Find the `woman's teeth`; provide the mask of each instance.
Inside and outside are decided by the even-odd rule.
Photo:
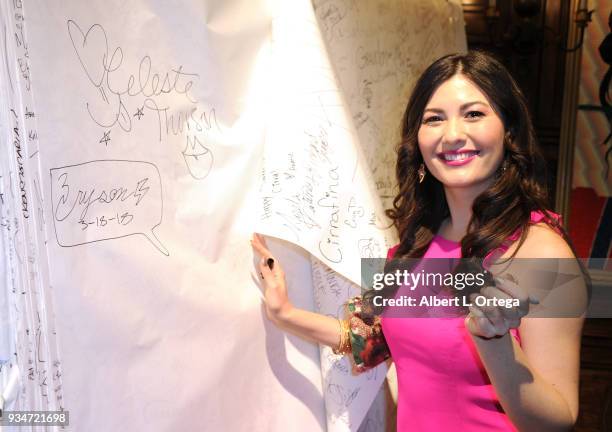
[[[463,160],[475,155],[479,154],[478,150],[473,152],[465,152],[450,154],[452,153],[447,153],[442,155],[444,159],[448,161]]]

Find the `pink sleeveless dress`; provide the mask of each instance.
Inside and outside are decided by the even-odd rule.
[[[398,395],[397,432],[470,431],[516,431],[499,403],[498,398],[481,361],[470,335],[464,324],[464,318],[394,318],[382,316],[381,320],[382,330],[396,367],[399,387]],[[425,254],[424,258],[460,258],[461,253],[460,244],[436,235]],[[531,223],[536,223],[545,218],[541,213],[532,212]],[[389,249],[388,258],[392,258],[399,245]],[[511,333],[520,342],[518,331],[512,328]],[[521,235],[516,233],[507,240],[514,241]],[[550,215],[558,219],[556,214]]]

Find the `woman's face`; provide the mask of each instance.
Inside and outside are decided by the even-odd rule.
[[[447,188],[464,188],[477,187],[484,190],[490,183],[503,158],[504,151],[503,147],[504,129],[503,122],[493,109],[480,89],[462,75],[458,74],[441,84],[434,93],[425,108],[422,123],[418,132],[418,144],[429,175],[433,175]]]

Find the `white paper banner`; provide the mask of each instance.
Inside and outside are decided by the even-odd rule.
[[[6,409],[69,411],[70,425],[63,430],[84,431],[134,430],[331,431],[380,430],[384,422],[382,398],[368,411],[384,379],[385,365],[357,377],[350,376],[348,361],[277,329],[265,317],[248,237],[255,229],[286,241],[269,240],[286,270],[291,297],[296,306],[336,316],[344,300],[359,292],[359,258],[384,256],[396,239],[386,225],[381,206],[392,194],[395,135],[410,84],[426,63],[438,56],[465,45],[459,5],[441,0],[393,2],[222,0],[163,2],[0,0],[1,41],[4,56],[0,71],[0,271],[0,323],[0,381]],[[20,377],[11,390],[9,377]]]

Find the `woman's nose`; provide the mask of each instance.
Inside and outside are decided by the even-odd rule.
[[[461,141],[465,139],[465,135],[463,122],[461,120],[457,119],[450,118],[446,123],[444,133],[444,141],[448,143],[452,143],[457,141]]]

